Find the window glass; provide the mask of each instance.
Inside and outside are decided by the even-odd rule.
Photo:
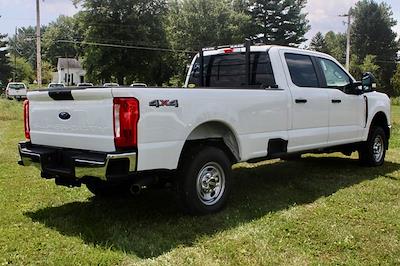
[[[10,84],[9,87],[11,89],[19,90],[20,89],[25,89],[25,86],[22,84]]]
[[[348,75],[334,62],[330,60],[321,58],[316,59],[319,63],[326,80],[327,87],[342,87],[349,84],[350,83],[350,79]]]
[[[251,87],[270,86],[275,85],[275,81],[269,55],[266,53],[256,52],[250,54],[250,86],[247,85],[246,70],[246,64],[245,53],[240,53],[222,54],[204,57],[204,83],[205,87]],[[189,87],[200,87],[200,59],[197,59],[193,67],[189,82]]]
[[[303,87],[319,87],[319,85],[316,72],[310,56],[297,54],[285,54],[286,61],[289,69],[292,81],[296,86]]]

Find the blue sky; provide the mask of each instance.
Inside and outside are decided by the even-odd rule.
[[[306,37],[310,38],[318,31],[326,32],[330,30],[341,32],[345,32],[345,26],[343,23],[343,19],[337,16],[346,12],[358,0],[308,0],[306,11],[309,13],[308,18],[312,27]],[[27,26],[35,24],[35,0],[0,0],[0,33],[6,33],[10,35],[15,31],[15,27]],[[42,24],[47,24],[55,19],[60,15],[74,15],[78,10],[73,5],[71,0],[46,0],[41,3],[42,13]],[[400,0],[385,0],[392,8],[395,17],[399,23],[394,29],[400,37]],[[378,0],[379,3],[384,0]]]

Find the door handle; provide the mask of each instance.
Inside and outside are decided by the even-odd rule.
[[[332,99],[332,103],[340,103],[343,102],[339,99]]]
[[[307,99],[295,99],[295,103],[299,104],[302,103],[307,103]]]

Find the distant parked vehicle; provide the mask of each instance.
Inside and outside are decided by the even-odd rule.
[[[93,87],[94,86],[93,83],[79,83],[78,82],[77,87]]]
[[[121,86],[117,83],[106,83],[102,86],[105,87],[118,87]]]
[[[18,100],[27,98],[27,88],[25,84],[20,82],[12,82],[8,84],[5,91],[6,98],[11,99],[18,99]]]
[[[136,87],[140,88],[147,87],[147,84],[143,83],[134,83],[129,86],[131,87]]]
[[[51,83],[48,85],[48,89],[61,88],[65,88],[65,85],[62,83]]]

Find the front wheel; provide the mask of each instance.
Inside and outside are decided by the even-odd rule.
[[[375,127],[371,129],[371,130],[367,141],[363,143],[359,150],[358,150],[360,162],[366,166],[381,166],[384,162],[386,153],[387,145],[387,138],[384,130],[380,127]]]
[[[179,198],[185,210],[191,214],[198,214],[202,215],[216,212],[221,210],[226,204],[228,196],[230,192],[231,184],[231,163],[227,155],[220,149],[213,147],[202,147],[191,151],[186,154],[179,172],[179,176],[177,184]]]

